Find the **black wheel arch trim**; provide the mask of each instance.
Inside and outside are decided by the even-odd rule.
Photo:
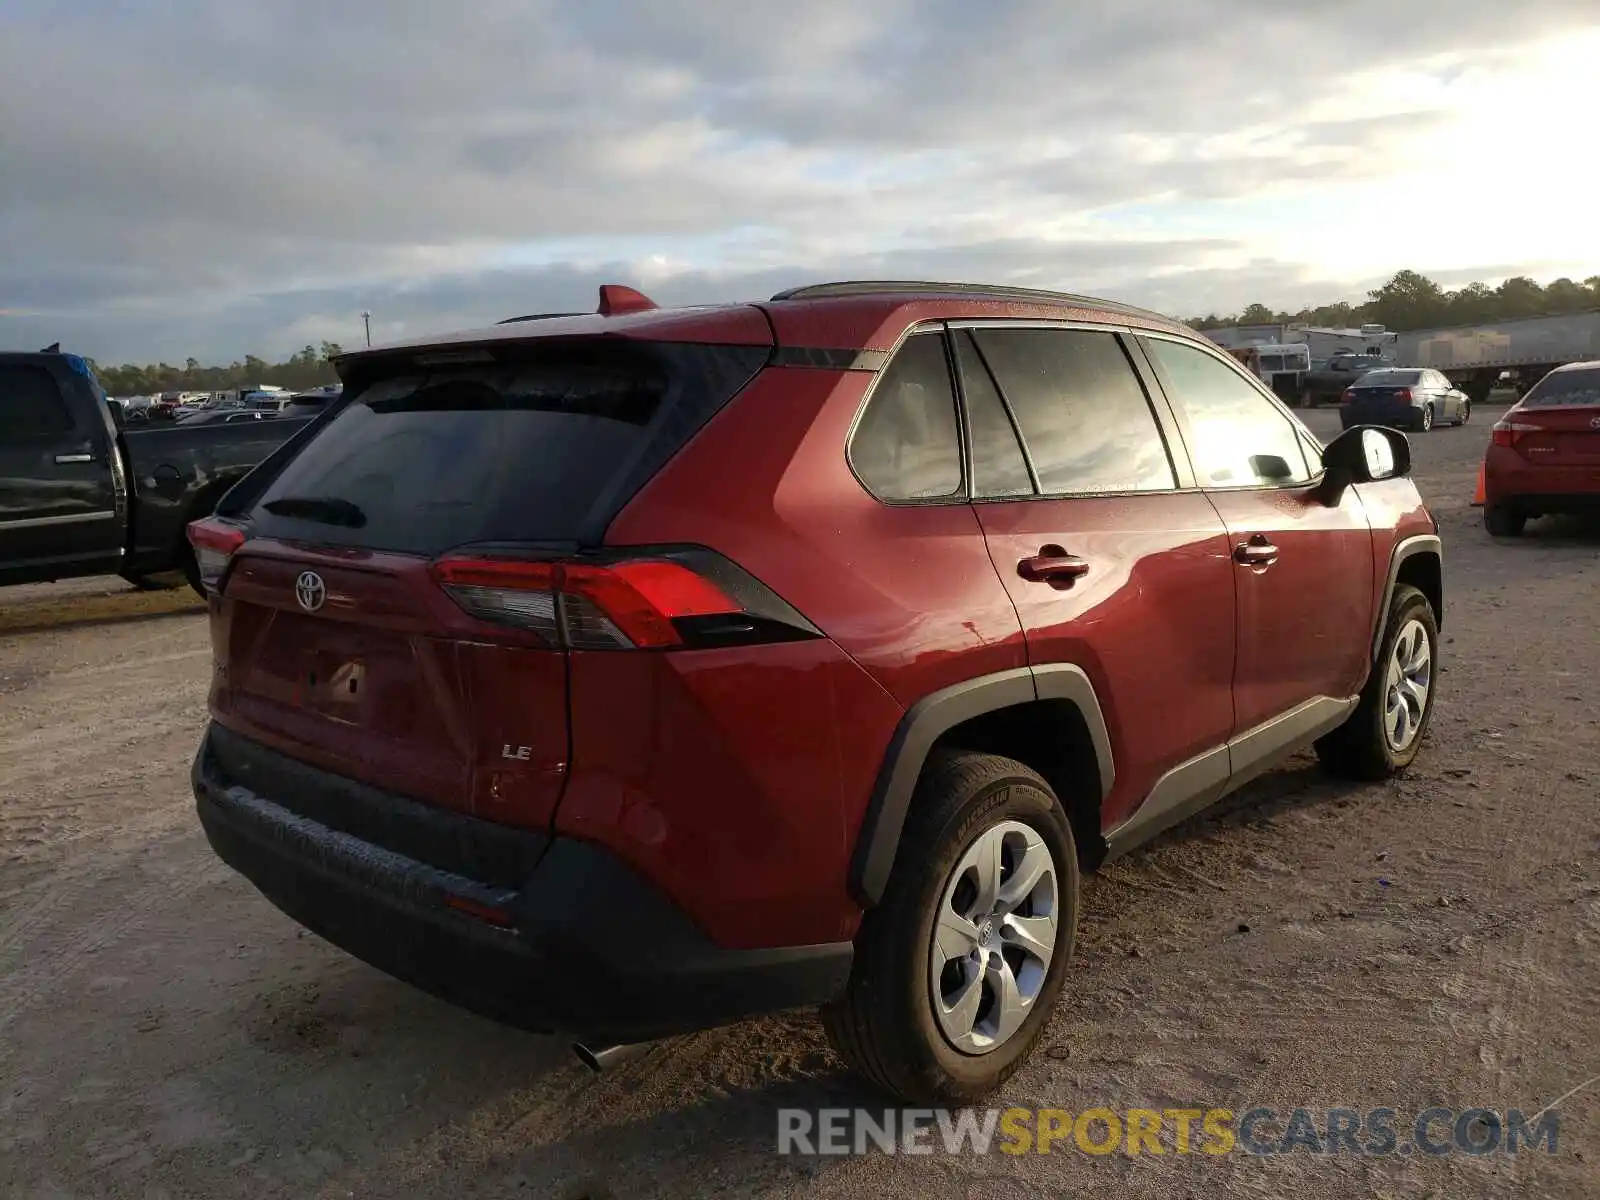
[[[1114,783],[1114,764],[1110,736],[1094,686],[1082,668],[1072,664],[1048,664],[1008,670],[957,683],[923,698],[904,712],[886,751],[852,857],[848,883],[853,898],[866,909],[880,902],[888,881],[918,778],[935,743],[947,731],[978,716],[1038,700],[1063,700],[1075,705],[1087,728],[1097,761],[1102,801]]]
[[[1420,555],[1430,555],[1439,560],[1442,580],[1442,540],[1437,534],[1420,534],[1407,537],[1399,541],[1391,552],[1383,594],[1374,618],[1371,651],[1372,658],[1375,662],[1380,650],[1388,614],[1403,562]],[[1444,623],[1441,584],[1441,601],[1434,615],[1437,626],[1442,630]]]

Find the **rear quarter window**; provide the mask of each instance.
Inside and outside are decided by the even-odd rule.
[[[918,333],[909,337],[882,371],[848,445],[850,462],[861,481],[876,498],[887,501],[933,500],[959,496],[963,486],[960,445],[953,382],[941,333]]]

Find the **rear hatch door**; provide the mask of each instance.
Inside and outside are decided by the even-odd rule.
[[[767,360],[768,348],[588,338],[523,344],[468,363],[399,362],[352,390],[352,398],[268,480],[248,482],[227,517],[243,525],[247,538],[230,563],[213,632],[224,673],[212,699],[218,720],[303,761],[426,802],[509,824],[538,827],[552,820],[569,762],[567,655],[552,629],[541,636],[538,613],[521,612],[516,627],[484,619],[440,584],[436,560],[463,553],[538,559],[597,544],[621,505]],[[548,593],[529,593],[527,604],[548,603]]]

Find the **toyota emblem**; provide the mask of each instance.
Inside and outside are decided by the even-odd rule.
[[[324,605],[326,598],[326,586],[320,575],[313,571],[305,571],[298,576],[295,586],[295,594],[300,607],[307,612],[317,612]]]
[[[1600,429],[1600,417],[1591,418],[1590,424],[1592,428]]]

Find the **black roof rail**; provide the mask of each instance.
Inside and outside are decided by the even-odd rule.
[[[772,302],[796,300],[895,294],[944,294],[1064,303],[1080,307],[1095,308],[1172,323],[1173,318],[1128,304],[1063,292],[1012,286],[928,281],[877,281],[859,280],[808,285],[784,290],[771,297]]]
[[[531,314],[507,318],[496,323],[505,324],[582,315],[586,314],[567,312],[560,312],[556,313],[547,313]]]

